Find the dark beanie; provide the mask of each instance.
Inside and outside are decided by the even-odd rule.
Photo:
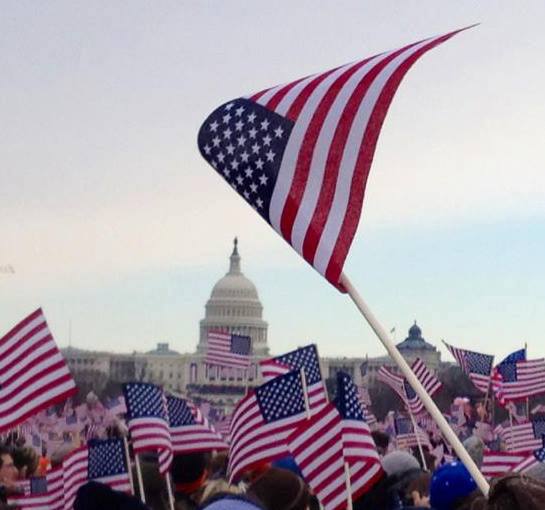
[[[78,489],[74,503],[74,510],[102,510],[106,509],[113,510],[148,510],[150,509],[136,497],[112,489],[108,486],[97,482],[91,481],[82,486]]]
[[[272,467],[250,485],[248,492],[249,495],[253,495],[261,501],[267,510],[306,510],[310,501],[310,497],[308,489],[304,481],[292,472],[285,469],[276,468]]]
[[[194,482],[200,479],[206,471],[209,458],[205,453],[187,453],[189,454],[175,455],[170,469],[172,478],[174,484],[186,484]]]

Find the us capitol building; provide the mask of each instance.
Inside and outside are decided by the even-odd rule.
[[[136,380],[157,383],[172,391],[198,400],[203,399],[214,403],[220,407],[229,408],[246,392],[247,387],[261,383],[257,364],[260,360],[279,353],[270,354],[267,336],[269,326],[263,318],[263,308],[255,284],[242,273],[237,239],[235,239],[233,249],[229,259],[229,270],[214,286],[205,307],[205,314],[199,325],[199,340],[195,352],[183,354],[171,349],[168,343],[158,343],[156,349],[143,353],[136,352],[129,354],[89,351],[70,347],[62,350],[72,372],[76,378],[90,382],[100,379],[121,382]],[[239,370],[205,366],[204,361],[207,345],[207,338],[209,330],[222,330],[251,336],[252,342],[252,363],[247,377]],[[387,356],[371,358],[322,358],[322,371],[325,378],[334,377],[337,371],[342,370],[350,374],[358,385],[362,383],[362,366],[366,366],[365,375],[366,383],[373,386],[377,370],[383,365],[394,367],[393,361]],[[441,362],[439,351],[422,337],[422,332],[416,323],[410,327],[407,339],[398,344],[399,350],[409,363],[418,357],[424,360],[430,369],[437,370]]]

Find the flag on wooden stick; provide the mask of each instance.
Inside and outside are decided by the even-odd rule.
[[[297,370],[278,377],[256,388],[239,401],[232,415],[230,437],[229,471],[232,480],[236,479],[246,470],[258,464],[275,460],[289,454],[287,437],[303,421],[307,419],[308,411],[306,407],[301,371]]]
[[[173,456],[166,401],[163,390],[154,384],[137,382],[124,384],[123,389],[127,410],[127,422],[133,448],[135,453],[154,451],[159,452],[159,471],[164,475],[169,470]]]
[[[229,447],[225,442],[202,415],[202,413],[193,405],[190,406],[186,400],[172,396],[167,396],[168,416],[173,453],[182,453],[203,452],[217,450],[225,450]]]
[[[484,394],[488,391],[492,375],[494,356],[484,354],[455,347],[443,342],[458,363],[462,370],[469,378],[474,385],[478,389]]]
[[[25,421],[26,418],[46,409],[55,404],[63,401],[77,392],[76,386],[64,359],[50,332],[43,311],[38,309],[20,322],[0,339],[0,432],[12,428]]]
[[[293,370],[298,370],[303,369],[305,377],[305,382],[311,411],[317,410],[327,402],[327,395],[321,372],[320,363],[318,352],[316,345],[312,344],[307,346],[299,348],[282,355],[260,361],[260,367],[264,381],[268,381],[277,376]]]
[[[325,510],[338,510],[347,508],[348,493],[345,475],[343,448],[342,420],[336,408],[332,404],[327,403],[309,419],[304,421],[288,438],[289,448],[295,461],[300,468],[306,481],[316,495]]]

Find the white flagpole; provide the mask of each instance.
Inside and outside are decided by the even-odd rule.
[[[350,473],[350,469],[348,463],[345,461],[344,463],[345,477],[347,493],[347,510],[353,510],[352,493],[351,486]]]
[[[306,376],[303,368],[301,368],[300,371],[302,383],[304,398],[305,407],[306,411],[307,419],[310,419],[310,409],[307,388]]]
[[[479,488],[485,496],[488,496],[489,489],[489,485],[473,460],[468,453],[459,439],[453,431],[444,417],[436,405],[412,371],[407,363],[388,335],[384,328],[376,318],[362,298],[346,276],[342,273],[340,281],[357,307],[385,347],[388,353],[398,366],[401,372],[415,391],[422,401],[425,407],[437,424],[445,437],[454,449],[456,453],[468,470]]]
[[[138,482],[139,486],[140,498],[143,503],[146,503],[145,494],[141,469],[139,458],[139,455],[135,453],[135,463]]]
[[[172,484],[171,479],[170,472],[167,472],[165,478],[165,483],[166,481],[168,495],[170,510],[175,510],[174,498],[172,490]]]
[[[410,409],[410,408],[407,407],[413,426],[413,428],[415,435],[416,440],[422,462],[422,464],[423,468],[426,472],[428,469],[426,461],[424,454],[422,445],[420,440],[420,436],[417,430],[417,426],[416,421],[413,414]]]
[[[135,491],[133,475],[129,450],[128,444],[126,436],[124,436],[123,439],[125,453],[130,483],[131,489],[131,494],[135,496]]]

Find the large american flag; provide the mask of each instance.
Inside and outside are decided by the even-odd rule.
[[[481,472],[485,477],[489,478],[501,476],[510,471],[522,461],[526,459],[526,455],[517,453],[498,451],[485,451],[483,455],[483,461],[481,467]]]
[[[166,400],[162,389],[154,384],[137,382],[139,383],[128,383],[123,385],[123,391],[127,408],[126,418],[133,445],[134,453],[140,453],[150,451],[159,451],[159,471],[164,475],[169,469],[172,462],[173,453],[168,420],[168,416]]]
[[[319,500],[324,510],[338,510],[347,508],[348,495],[346,479],[345,464],[343,453],[342,427],[341,418],[337,410],[332,404],[327,403],[308,420],[304,421],[288,438],[289,449],[295,461],[300,468],[306,481]]]
[[[42,310],[38,309],[23,320],[0,339],[0,431],[10,429],[25,421],[26,418],[68,398],[77,392],[76,385],[64,360],[50,332]]]
[[[234,333],[219,331],[209,331],[207,338],[207,349],[205,359],[206,364],[224,367],[242,368],[247,369],[250,364],[251,342],[251,337]]]
[[[494,370],[500,382],[494,385],[496,395],[500,397],[502,401],[514,401],[524,399],[528,397],[540,395],[545,393],[545,359],[528,360],[523,360],[514,361],[504,361],[497,365]]]
[[[231,421],[230,440],[229,469],[231,480],[237,479],[243,471],[259,463],[272,461],[289,454],[287,438],[292,431],[307,417],[301,372],[297,370],[278,377],[258,387],[240,400],[235,409]]]
[[[543,437],[545,434],[545,419],[535,419],[527,423],[512,425],[503,429],[503,440],[505,441],[507,449],[512,452],[528,452],[543,446]]]
[[[461,368],[468,376],[477,389],[484,393],[488,391],[493,369],[493,364],[494,356],[484,354],[454,347],[444,342],[446,346],[458,363]]]
[[[32,490],[36,487],[31,482],[31,493],[26,495],[16,496],[12,496],[8,498],[8,504],[16,506],[21,510],[60,510],[64,508],[64,497],[63,492],[64,488],[63,477],[63,468],[60,466],[47,472],[45,479],[45,485],[44,490]]]
[[[203,156],[226,181],[302,256],[334,285],[342,289],[339,283],[342,268],[358,224],[367,180],[382,124],[401,79],[421,55],[458,33],[453,33],[431,38],[397,49],[228,102],[215,110],[202,125],[198,137],[198,145]]]
[[[312,412],[318,409],[327,402],[327,394],[321,372],[318,351],[316,345],[312,344],[276,357],[260,361],[260,366],[263,379],[267,381],[293,370],[298,370],[303,369],[305,375],[309,406]]]
[[[190,406],[186,400],[173,396],[167,396],[168,415],[173,453],[183,453],[198,452],[229,449],[227,444],[202,415],[202,413],[193,405]]]
[[[125,492],[132,492],[123,439],[108,439],[106,440],[92,440],[89,444],[76,450],[64,459],[63,464],[64,498],[64,510],[72,510],[76,494],[79,488],[90,480],[94,480],[110,486],[114,490]]]
[[[336,377],[337,386],[336,390],[335,405],[341,417],[342,436],[344,457],[349,466],[351,483],[352,495],[354,499],[366,492],[384,475],[381,465],[379,456],[368,425],[365,419],[364,412],[359,399],[357,388],[348,374],[339,371]]]
[[[423,403],[412,387],[404,377],[398,374],[393,372],[384,366],[382,366],[377,373],[377,379],[386,384],[398,394],[412,414],[416,415],[420,413],[425,409]],[[411,366],[413,373],[421,383],[428,394],[432,396],[440,389],[442,385],[438,378],[429,370],[421,359],[417,358]]]

